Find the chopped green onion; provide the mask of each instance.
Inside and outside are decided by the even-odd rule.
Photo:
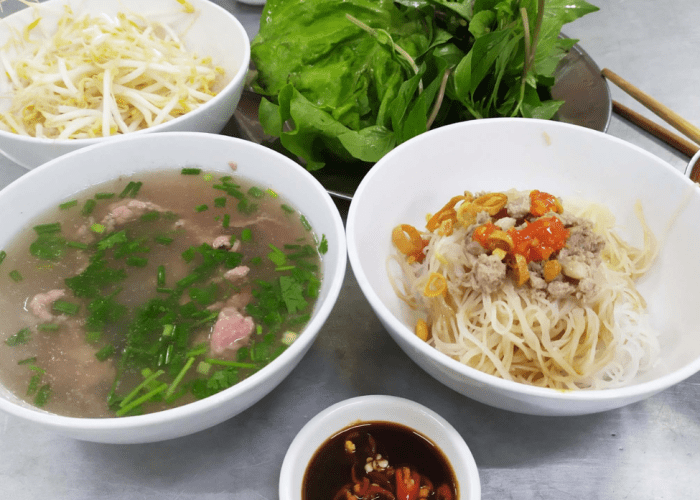
[[[93,199],[87,199],[81,210],[81,215],[86,216],[90,215],[93,211],[97,204],[97,202]]]
[[[167,384],[163,384],[137,399],[133,401],[116,412],[116,416],[122,416],[130,411],[135,408],[148,401],[158,394],[164,390],[168,388]]]
[[[23,328],[15,334],[11,336],[5,341],[6,345],[10,346],[14,346],[18,345],[25,344],[29,341],[31,334],[31,330],[28,328]]]
[[[204,211],[208,210],[208,205],[204,204],[202,204],[197,206],[196,205],[195,210],[196,212],[200,213]]]
[[[166,392],[165,396],[166,398],[172,395],[177,387],[180,383],[189,369],[190,369],[195,360],[195,357],[190,357],[175,378],[171,384]]]
[[[69,247],[84,250],[88,248],[88,244],[76,241],[67,241],[66,244]]]
[[[295,210],[291,207],[289,205],[283,204],[282,203],[281,208],[282,210],[288,213],[293,213]]]
[[[115,350],[114,346],[110,344],[102,348],[95,353],[95,357],[100,361],[104,361],[114,354]]]
[[[218,197],[214,199],[214,206],[217,207],[225,207],[226,203],[226,198],[224,197]]]
[[[218,365],[230,367],[241,368],[256,368],[258,365],[251,363],[247,363],[232,361],[215,359],[211,358],[208,358],[204,361],[213,365]]]
[[[159,265],[157,269],[157,284],[159,287],[165,285],[166,280],[165,271],[165,266],[163,265]]]
[[[182,168],[181,170],[181,174],[184,175],[198,175],[202,172],[200,168]]]
[[[230,215],[228,214],[224,214],[222,223],[222,227],[227,228],[230,226]]]
[[[163,337],[167,337],[172,336],[175,329],[175,325],[173,324],[166,324],[165,326],[164,324],[162,335]]]
[[[59,299],[54,301],[52,307],[52,311],[56,313],[63,313],[69,315],[76,315],[80,308],[81,305]]]
[[[312,228],[310,224],[304,215],[301,215],[300,218],[302,225],[307,231],[310,231]]]
[[[281,341],[283,344],[288,346],[292,344],[298,337],[298,333],[292,331],[288,331],[283,334]]]
[[[142,182],[130,181],[124,189],[119,195],[120,198],[124,198],[128,197],[135,198],[142,185]]]
[[[269,187],[266,191],[268,194],[274,198],[278,198],[276,197],[278,196],[276,192],[270,188]]]
[[[74,199],[63,203],[59,205],[59,209],[62,210],[66,210],[75,206],[78,204],[78,200]]]
[[[273,250],[268,255],[268,259],[278,266],[283,266],[286,262],[287,258],[283,251],[278,248],[272,244],[269,244],[268,246]]]
[[[291,270],[296,269],[296,266],[292,265],[289,265],[285,266],[279,266],[275,268],[275,271],[278,272],[282,272]]]
[[[201,343],[196,346],[196,347],[189,351],[184,355],[187,357],[195,357],[202,354],[206,353],[208,349],[208,347],[206,343]]]
[[[14,282],[18,283],[22,281],[23,281],[23,277],[20,272],[16,270],[12,270],[11,272],[10,270],[9,276]]]
[[[4,261],[7,256],[7,255],[6,251],[2,250],[1,252],[0,250],[0,264]]]
[[[103,233],[105,230],[106,229],[104,225],[97,223],[95,223],[90,226],[91,231],[92,231],[99,234]]]
[[[100,193],[96,193],[94,197],[94,198],[98,200],[105,199],[110,199],[114,197],[115,195],[115,193],[102,192]]]
[[[164,245],[168,245],[172,243],[174,240],[173,238],[165,236],[157,236],[153,239],[158,243]]]
[[[129,256],[126,260],[126,264],[133,267],[144,267],[148,264],[148,259],[146,258],[134,256]]]
[[[171,293],[174,291],[172,288],[161,287],[157,287],[156,290],[159,293],[166,293],[170,294]]]
[[[60,223],[56,222],[57,223],[51,223],[38,225],[33,227],[33,228],[37,234],[47,234],[59,232],[61,231],[61,227]]]
[[[136,397],[141,390],[155,380],[160,376],[165,373],[163,370],[159,370],[146,376],[144,380],[122,400],[119,407],[124,407],[132,400]]]
[[[197,373],[198,373],[202,375],[207,375],[211,369],[212,365],[204,361],[200,361],[196,369]]]
[[[40,331],[56,331],[59,329],[59,325],[55,323],[45,323],[43,324],[39,324],[36,328]]]
[[[35,357],[31,357],[18,361],[17,364],[20,365],[31,364],[35,363],[37,358]]]
[[[252,241],[252,232],[250,228],[244,228],[241,233],[241,239],[242,241],[247,242]]]

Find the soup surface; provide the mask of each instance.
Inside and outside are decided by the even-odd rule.
[[[302,500],[344,500],[354,498],[358,500],[416,500],[420,499],[451,500],[458,498],[458,488],[452,467],[440,449],[426,437],[409,427],[390,422],[374,421],[359,423],[344,429],[327,440],[315,453],[306,470],[302,485]]]
[[[305,217],[269,188],[250,184],[241,178],[187,168],[180,171],[159,171],[103,184],[66,201],[49,214],[45,214],[0,253],[0,367],[0,383],[25,400],[48,411],[68,416],[103,417],[136,415],[178,406],[215,394],[256,373],[292,343],[311,316],[321,283],[321,255],[327,247],[325,236],[318,240]]]

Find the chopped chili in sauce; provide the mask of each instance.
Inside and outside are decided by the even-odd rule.
[[[519,230],[512,228],[508,232],[514,242],[513,254],[519,254],[524,256],[528,262],[535,261],[540,261],[548,259],[552,253],[561,249],[565,246],[570,233],[564,226],[559,218],[553,216],[541,218],[529,223],[523,228]]]
[[[538,217],[542,216],[551,211],[552,212],[560,213],[563,211],[561,206],[556,197],[548,193],[534,190],[529,193],[531,202],[530,209],[530,213]]]

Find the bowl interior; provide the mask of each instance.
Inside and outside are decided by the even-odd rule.
[[[568,124],[525,119],[495,119],[462,123],[432,131],[400,146],[378,162],[363,181],[352,200],[347,223],[348,248],[353,271],[373,307],[392,333],[408,344],[447,366],[446,370],[470,378],[480,375],[443,355],[434,356],[434,350],[417,339],[407,321],[408,311],[395,294],[387,278],[386,258],[392,252],[391,229],[402,222],[424,227],[426,214],[437,212],[451,197],[466,191],[521,189],[540,189],[570,199],[580,199],[603,203],[615,214],[619,234],[634,246],[642,244],[642,231],[634,212],[634,204],[640,200],[648,224],[660,242],[661,250],[655,265],[636,285],[647,301],[653,327],[659,332],[661,351],[659,361],[654,368],[638,376],[632,386],[655,380],[661,389],[700,370],[700,309],[696,305],[700,292],[700,264],[693,242],[700,240],[700,227],[696,222],[700,207],[700,191],[679,172],[658,158],[634,146],[604,134]],[[603,391],[585,391],[588,397],[602,397]],[[480,377],[489,384],[496,377]]]
[[[372,395],[354,398],[337,403],[318,414],[306,424],[293,441],[284,459],[280,475],[280,499],[285,500],[300,500],[301,496],[303,480],[307,465],[320,446],[328,439],[345,428],[360,422],[383,421],[401,424],[417,431],[431,440],[444,454],[452,466],[458,483],[460,500],[478,500],[480,496],[480,484],[476,463],[465,442],[456,430],[445,420],[430,409],[406,399],[389,396]]]
[[[177,408],[147,415],[118,419],[80,419],[52,415],[21,402],[0,385],[0,407],[30,419],[56,426],[61,430],[90,429],[97,432],[110,429],[123,430],[163,423],[206,412],[217,406],[227,406],[228,417],[237,414],[271,389],[269,381],[292,369],[310,346],[336,301],[345,274],[346,258],[345,234],[341,218],[332,200],[320,184],[305,169],[276,152],[248,141],[219,135],[188,132],[170,132],[141,135],[124,136],[109,142],[87,147],[60,157],[24,175],[0,192],[0,209],[7,221],[0,227],[0,250],[21,230],[29,226],[35,217],[89,186],[125,175],[162,169],[170,170],[196,166],[209,171],[232,174],[231,165],[235,163],[236,174],[261,186],[272,188],[304,215],[319,238],[325,235],[329,243],[327,252],[323,257],[323,277],[319,298],[310,321],[295,343],[265,368],[227,390],[206,399]],[[108,435],[96,436],[95,440],[112,440]],[[196,432],[198,424],[194,423],[189,432]]]

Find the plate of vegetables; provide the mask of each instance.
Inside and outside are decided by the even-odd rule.
[[[251,58],[254,68],[251,90],[244,95],[234,120],[242,135],[282,151],[300,161],[336,196],[350,199],[367,170],[394,147],[430,129],[457,122],[483,118],[518,117],[559,120],[606,132],[611,116],[611,95],[597,65],[574,40],[562,34],[562,26],[599,9],[583,0],[472,0],[458,1],[436,0],[311,0],[301,3],[291,0],[269,0],[262,13],[259,32],[251,43]]]

